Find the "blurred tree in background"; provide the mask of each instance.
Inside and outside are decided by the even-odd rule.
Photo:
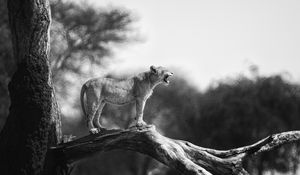
[[[250,144],[270,134],[290,130],[300,130],[300,84],[290,83],[279,75],[275,75],[266,77],[262,76],[248,77],[243,76],[228,80],[221,81],[202,92],[188,83],[188,81],[176,74],[177,78],[172,81],[169,87],[159,86],[147,102],[144,115],[147,122],[155,124],[158,130],[168,137],[187,140],[198,145],[219,149],[227,149]],[[51,3],[53,17],[51,31],[51,62],[58,100],[63,106],[62,110],[64,123],[63,124],[64,133],[80,136],[87,133],[81,112],[81,108],[79,104],[79,92],[81,85],[86,79],[99,73],[105,65],[105,58],[111,58],[115,47],[137,40],[132,23],[136,20],[129,11],[119,8],[97,8],[87,4],[78,4],[71,1],[56,0]],[[132,174],[136,175],[153,174],[177,174],[149,157],[128,151],[114,151],[108,153],[97,155],[80,163],[75,169],[74,174],[84,174],[88,175],[97,174]],[[16,67],[12,55],[12,49],[8,24],[6,2],[0,0],[0,86],[0,130],[8,114],[9,100],[7,85]],[[299,148],[298,144],[291,144],[269,153],[264,153],[254,160],[248,160],[246,164],[250,173],[259,175],[268,170],[295,173],[299,164]],[[102,123],[109,128],[126,128],[130,120],[135,114],[135,104],[126,106],[118,107],[107,105],[103,112]]]
[[[130,12],[124,9],[110,7],[104,8],[96,8],[91,4],[79,4],[67,1],[58,0],[56,3],[52,3],[52,15],[53,19],[52,28],[52,44],[51,42],[52,50],[51,66],[54,76],[55,77],[65,70],[76,72],[80,72],[82,67],[82,62],[85,61],[89,63],[103,66],[103,59],[108,56],[111,56],[112,52],[112,45],[126,43],[134,39],[131,35],[133,31],[131,25],[134,19]]]
[[[230,83],[222,82],[215,88],[210,88],[202,97],[200,103],[201,108],[200,113],[201,118],[197,121],[198,126],[194,132],[201,133],[195,143],[201,143],[201,145],[219,149],[226,149],[250,144],[261,138],[274,133],[291,130],[299,130],[300,126],[300,86],[288,82],[278,75],[267,77],[258,77],[251,79],[245,77],[241,77]],[[275,169],[278,171],[285,172],[289,170],[296,171],[299,163],[299,148],[294,145],[289,145],[275,151],[263,154],[257,159],[248,162],[248,167],[253,169],[252,173],[262,174],[263,171],[269,169]]]

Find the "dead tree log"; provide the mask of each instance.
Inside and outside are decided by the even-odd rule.
[[[180,140],[176,140],[165,137],[156,131],[155,126],[150,126],[152,127],[137,128],[126,130],[108,130],[95,135],[91,135],[51,148],[55,153],[56,157],[61,161],[67,164],[71,164],[96,152],[104,152],[116,149],[122,149],[136,151],[150,156],[170,167],[176,169],[183,174],[188,175],[244,175],[248,174],[242,166],[242,162],[247,156],[271,150],[284,144],[294,142],[300,140],[300,131],[293,131],[276,134],[270,136],[257,142],[252,145],[242,147],[229,150],[217,150],[200,147],[186,141]]]

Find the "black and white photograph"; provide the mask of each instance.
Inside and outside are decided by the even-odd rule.
[[[0,0],[0,175],[300,175],[300,0],[295,0],[33,0]]]

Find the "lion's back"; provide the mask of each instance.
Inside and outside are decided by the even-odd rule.
[[[97,80],[97,84],[100,86],[101,92],[101,96],[105,101],[116,104],[124,104],[134,100],[134,94],[133,96],[134,86],[134,81],[131,79],[123,80],[108,78],[102,78]]]

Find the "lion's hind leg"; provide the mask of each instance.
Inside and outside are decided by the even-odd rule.
[[[97,127],[99,132],[102,130],[106,129],[102,127],[100,123],[100,119],[102,111],[106,103],[102,101],[101,101],[99,106],[97,110],[94,118],[93,121],[94,126],[95,126]]]
[[[93,120],[96,114],[97,110],[99,107],[99,103],[97,99],[89,97],[88,99],[87,97],[87,123],[89,131],[91,134],[95,134],[98,133],[98,129],[94,127]]]

